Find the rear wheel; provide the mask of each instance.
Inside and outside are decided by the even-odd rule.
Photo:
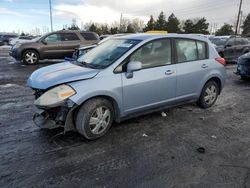
[[[241,80],[247,80],[247,76],[241,75]]]
[[[39,54],[34,50],[28,50],[24,52],[23,55],[23,62],[26,64],[31,64],[29,65],[33,64],[37,64],[39,61]]]
[[[92,99],[88,101],[82,106],[78,112],[76,119],[76,127],[77,131],[87,139],[89,140],[93,140],[98,138],[106,134],[111,126],[114,118],[114,112],[112,104],[107,100],[102,98],[95,98],[97,99]]]
[[[198,99],[197,103],[201,108],[208,108],[212,106],[216,101],[219,93],[219,89],[218,84],[214,81],[210,81],[206,83],[202,90],[199,100]]]

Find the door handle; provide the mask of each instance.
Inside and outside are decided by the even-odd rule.
[[[170,75],[174,73],[174,71],[172,70],[167,70],[165,73],[165,75]]]
[[[200,67],[205,68],[207,68],[209,66],[205,64],[201,64],[203,65]]]

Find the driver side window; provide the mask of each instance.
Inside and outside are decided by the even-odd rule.
[[[50,43],[57,42],[61,41],[61,35],[59,34],[52,34],[48,36],[45,38],[46,43],[47,42]]]
[[[139,48],[137,51],[130,56],[130,61],[140,61],[142,64],[142,68],[149,68],[171,64],[171,41],[168,39],[160,39],[148,43]]]

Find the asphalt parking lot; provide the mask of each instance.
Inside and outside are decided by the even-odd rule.
[[[25,85],[28,77],[37,68],[49,65],[50,61],[34,66],[28,66],[17,63],[2,51],[0,57],[0,187],[134,187],[195,187],[227,188],[250,187],[250,94],[250,81],[242,81],[234,73],[235,65],[227,65],[227,83],[215,106],[205,110],[198,108],[194,103],[166,110],[166,117],[162,116],[160,112],[136,118],[114,125],[106,136],[96,141],[85,141],[79,134],[72,132],[62,135],[54,136],[62,130],[41,130],[32,123],[33,105],[33,98],[32,91]],[[197,147],[205,147],[205,154],[197,151]]]

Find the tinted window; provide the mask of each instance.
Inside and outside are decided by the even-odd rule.
[[[243,45],[248,44],[250,43],[250,41],[246,38],[242,38],[242,44],[245,44]]]
[[[31,37],[23,36],[21,37],[19,37],[19,39],[30,40],[31,40]]]
[[[205,42],[197,41],[198,56],[198,58],[202,60],[202,59],[206,59],[206,43]]]
[[[61,41],[61,35],[59,34],[52,34],[48,36],[45,38],[45,41],[50,43],[51,42],[56,42]]]
[[[234,38],[230,38],[227,42],[226,45],[230,45],[233,46],[234,45],[234,41],[235,39]]]
[[[243,43],[243,42],[241,38],[236,38],[235,41],[235,45],[242,45]]]
[[[178,63],[189,61],[193,61],[198,59],[197,53],[196,42],[194,40],[180,39],[176,39],[176,44],[177,60]]]
[[[96,34],[92,33],[81,33],[81,34],[85,40],[98,40],[98,36]]]
[[[160,40],[157,40],[149,43],[145,45],[138,49],[135,53],[131,55],[130,60],[131,61],[140,61],[142,64],[142,68],[147,68],[159,66],[164,65],[171,64],[171,43],[169,39],[164,39]]]
[[[74,33],[63,33],[61,34],[62,38],[62,41],[70,41],[79,40],[78,36]]]

